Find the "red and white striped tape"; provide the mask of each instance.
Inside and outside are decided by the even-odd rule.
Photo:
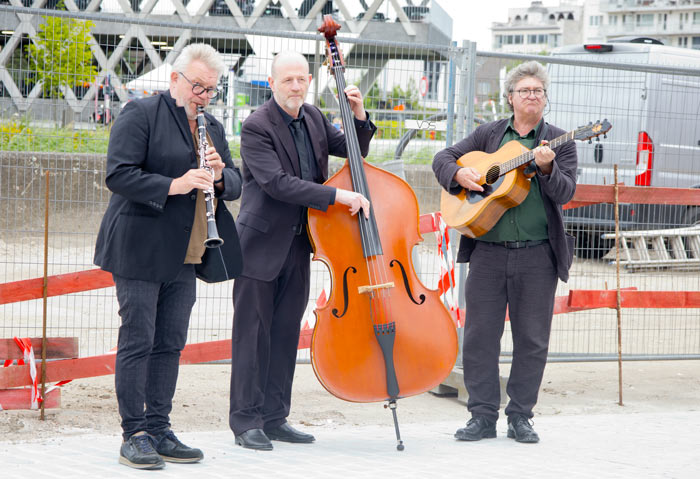
[[[455,319],[458,327],[464,327],[464,321],[457,303],[457,297],[455,275],[455,263],[450,246],[449,231],[447,226],[439,212],[435,212],[431,214],[435,228],[435,232],[440,260],[440,277],[438,283],[438,291]]]
[[[30,409],[37,409],[40,401],[44,400],[40,396],[38,390],[38,382],[35,357],[33,348],[31,344],[31,340],[28,338],[20,338],[14,337],[14,341],[22,351],[24,356],[23,361],[29,364],[30,368],[30,377],[32,381],[31,390],[31,398]]]
[[[43,401],[38,386],[39,381],[37,373],[36,360],[30,338],[23,338],[13,337],[14,341],[23,353],[23,358],[17,360],[17,365],[30,364],[30,377],[32,381],[31,390],[31,400],[30,409],[38,409],[39,403]],[[45,389],[45,395],[58,387],[71,382],[71,380],[63,380]],[[9,367],[14,361],[9,359],[4,361],[3,367]],[[0,411],[2,407],[0,404]]]

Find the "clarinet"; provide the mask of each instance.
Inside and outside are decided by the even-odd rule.
[[[215,219],[214,204],[213,199],[215,194],[213,185],[203,192],[204,194],[206,207],[207,229],[207,237],[203,244],[208,248],[215,248],[220,246],[225,242],[219,237]],[[209,145],[206,136],[206,126],[204,114],[204,106],[197,106],[197,118],[199,145],[200,167],[211,174],[214,180],[214,171],[208,164],[205,159],[207,149]]]

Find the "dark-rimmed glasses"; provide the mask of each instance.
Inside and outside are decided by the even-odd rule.
[[[532,93],[538,99],[543,98],[547,90],[540,88],[535,89],[525,89],[513,90],[518,93],[521,99],[527,99]]]
[[[177,72],[192,86],[192,90],[193,94],[198,95],[198,96],[206,92],[206,96],[210,99],[215,99],[220,93],[218,89],[214,88],[206,88],[198,83],[194,83],[187,78],[182,72]]]

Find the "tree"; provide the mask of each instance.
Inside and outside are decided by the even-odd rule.
[[[37,35],[30,44],[25,47],[29,63],[36,74],[35,81],[41,81],[44,98],[64,98],[63,88],[71,88],[77,85],[93,81],[97,73],[89,46],[90,30],[95,24],[90,21],[81,21],[70,18],[42,16],[44,23],[40,24]],[[57,9],[66,10],[62,1],[57,5]]]

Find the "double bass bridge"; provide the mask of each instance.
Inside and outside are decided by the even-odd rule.
[[[368,294],[380,289],[387,289],[394,288],[395,285],[394,282],[381,283],[383,284],[359,286],[358,289],[358,294]]]

